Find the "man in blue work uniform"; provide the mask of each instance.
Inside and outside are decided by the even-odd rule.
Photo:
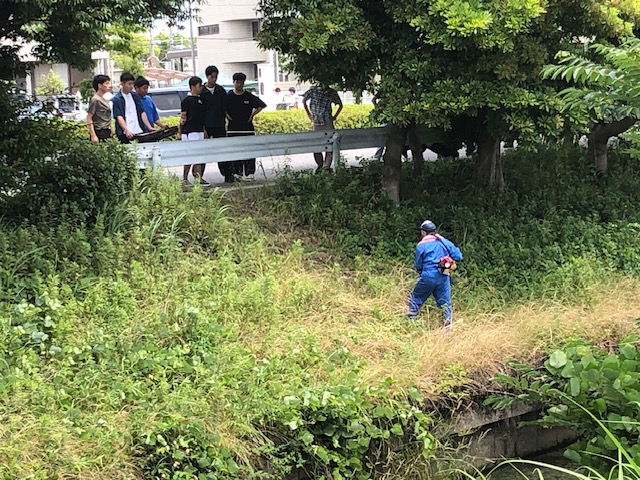
[[[436,233],[436,226],[431,220],[426,220],[420,226],[422,238],[416,248],[414,265],[420,276],[412,292],[409,302],[409,311],[408,316],[410,320],[416,317],[425,301],[432,295],[434,296],[437,306],[442,309],[444,320],[444,329],[450,331],[452,326],[451,278],[448,271],[442,267],[446,256],[455,261],[462,261],[462,253],[452,242]]]

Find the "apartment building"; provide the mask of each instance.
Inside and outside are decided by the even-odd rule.
[[[203,71],[207,65],[216,65],[222,73],[230,77],[237,72],[245,73],[248,79],[259,81],[259,95],[269,104],[275,102],[274,88],[278,87],[285,91],[290,87],[297,87],[297,79],[292,75],[284,74],[279,67],[276,52],[262,50],[257,43],[256,38],[260,28],[261,19],[256,11],[257,5],[256,0],[208,0],[199,6],[200,11],[197,29],[197,53],[199,70]]]

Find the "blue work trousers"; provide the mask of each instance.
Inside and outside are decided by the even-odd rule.
[[[417,316],[424,302],[433,294],[437,305],[441,310],[444,318],[444,325],[447,326],[451,324],[452,312],[451,290],[450,279],[449,275],[438,274],[435,276],[420,276],[412,292],[409,302],[409,317]]]

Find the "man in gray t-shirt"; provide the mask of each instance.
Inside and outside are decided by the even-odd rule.
[[[91,143],[97,143],[100,141],[104,141],[112,136],[111,123],[111,109],[109,103],[103,96],[111,90],[110,78],[105,75],[96,75],[93,80],[93,87],[96,92],[90,101],[87,114],[86,121],[89,131]]]

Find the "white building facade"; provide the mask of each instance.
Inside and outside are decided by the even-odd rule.
[[[230,77],[238,71],[247,75],[247,80],[258,80],[259,88],[258,94],[271,108],[282,100],[273,92],[277,87],[281,89],[282,95],[291,87],[300,88],[294,75],[282,73],[278,65],[278,59],[275,52],[262,50],[258,45],[256,38],[260,28],[261,19],[257,12],[257,3],[253,0],[209,0],[201,5],[197,29],[197,52],[199,71],[203,71],[209,65],[216,65],[220,72]]]

